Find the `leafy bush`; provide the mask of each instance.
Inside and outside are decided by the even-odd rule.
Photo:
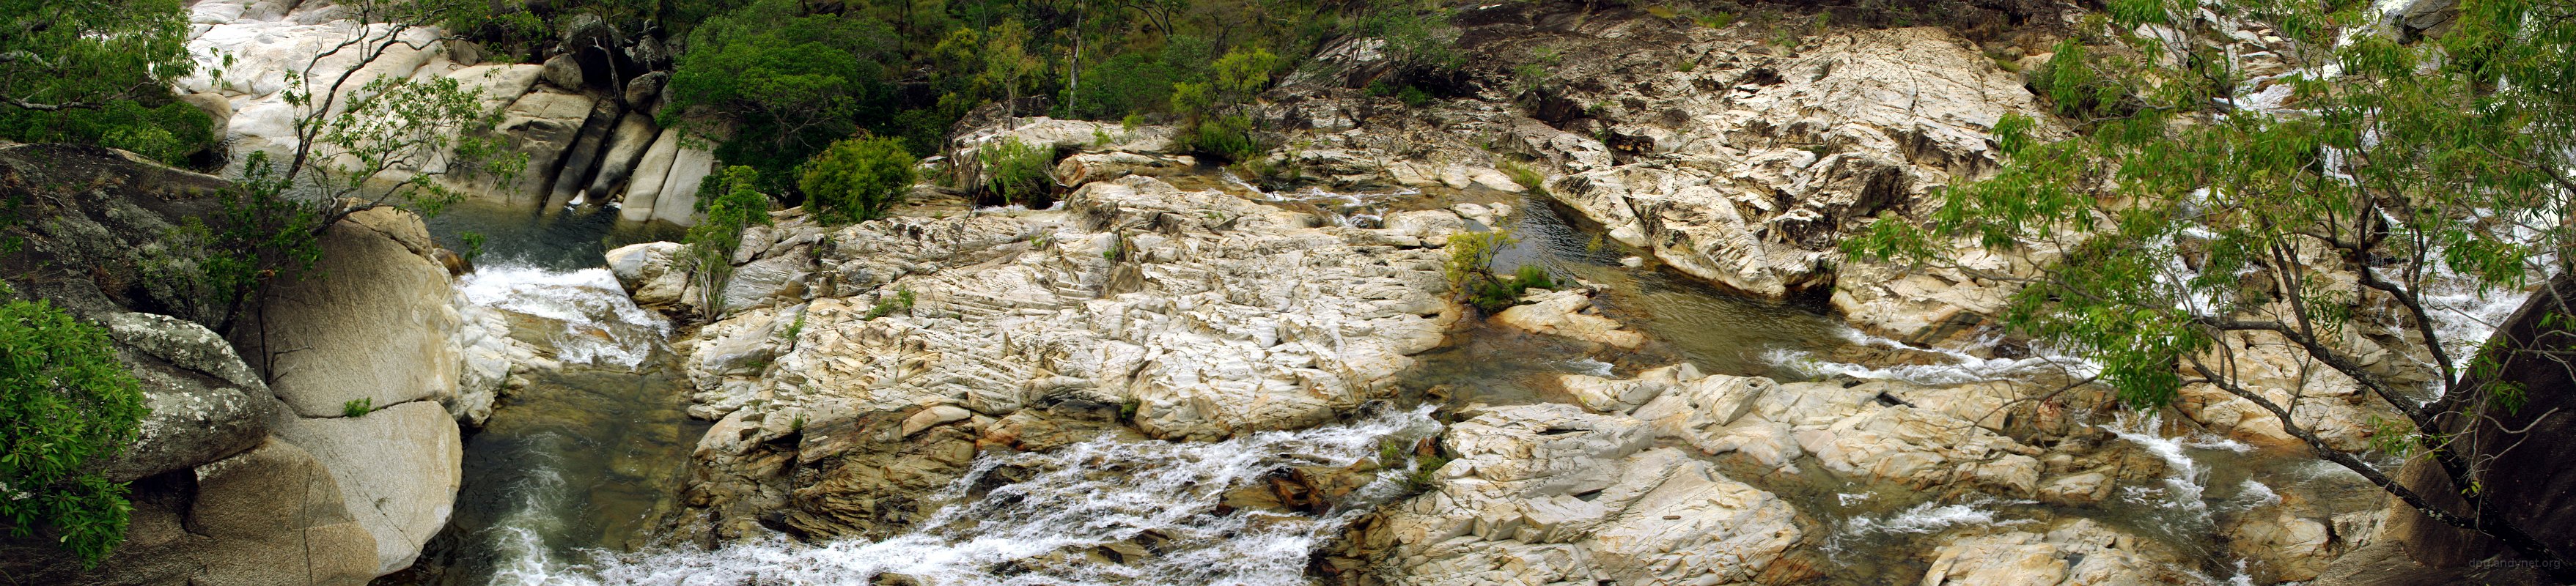
[[[349,400],[344,403],[344,416],[350,418],[358,418],[366,416],[376,410],[372,403],[372,397],[364,397],[357,399]]]
[[[1010,137],[987,142],[977,148],[976,160],[981,169],[979,186],[983,194],[1005,203],[1035,203],[1051,193],[1053,188],[1051,169],[1055,159],[1052,149],[1040,148]]]
[[[1220,163],[1247,161],[1259,157],[1266,149],[1253,134],[1253,122],[1247,117],[1239,114],[1225,116],[1199,122],[1177,138],[1178,147],[1198,155],[1211,158]]]
[[[484,246],[487,240],[486,236],[478,232],[470,231],[460,233],[459,238],[465,247],[460,256],[469,264],[475,261],[484,251]]]
[[[48,112],[0,106],[0,138],[21,142],[64,142],[94,144],[127,150],[164,164],[183,165],[192,154],[213,146],[220,135],[211,126],[212,120],[205,112],[183,102],[171,101],[155,107],[147,107],[136,101],[120,99],[96,109],[72,109]]]
[[[130,510],[125,484],[109,481],[97,471],[96,463],[137,439],[140,420],[150,412],[137,382],[118,360],[102,328],[78,322],[46,301],[11,300],[0,304],[0,450],[0,521],[15,537],[28,537],[43,529],[56,535],[56,542],[90,566],[103,559],[124,537]],[[0,297],[14,297],[15,293],[0,285]]]
[[[1449,236],[1447,248],[1451,255],[1444,267],[1444,275],[1455,298],[1488,314],[1495,313],[1518,303],[1521,296],[1528,289],[1551,289],[1557,286],[1545,269],[1532,265],[1523,265],[1510,277],[1497,277],[1489,270],[1493,259],[1505,247],[1517,242],[1505,231],[1459,232]]]
[[[732,275],[731,258],[740,245],[743,233],[750,225],[767,225],[772,222],[768,216],[769,199],[755,188],[760,172],[746,166],[732,166],[717,176],[719,195],[708,202],[704,220],[689,230],[684,239],[692,272],[693,286],[699,290],[703,316],[712,319],[724,312],[722,292]]]
[[[2084,45],[2072,38],[2059,43],[2050,59],[2037,69],[2028,72],[2029,83],[2034,92],[2050,100],[2059,114],[2070,118],[2090,119],[2125,115],[2135,110],[2130,89],[2116,74],[2107,74],[2101,70],[2119,63],[2094,56]]]
[[[895,138],[863,138],[838,141],[806,163],[798,185],[807,197],[807,204],[817,219],[828,225],[834,225],[880,218],[893,205],[901,202],[906,188],[914,182],[916,161]]]

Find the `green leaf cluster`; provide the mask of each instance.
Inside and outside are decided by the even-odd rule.
[[[890,207],[902,201],[905,191],[915,181],[918,162],[896,139],[871,137],[839,141],[805,163],[798,185],[807,196],[808,209],[827,226],[882,218]]]
[[[1004,137],[978,146],[975,152],[975,161],[981,168],[979,185],[973,186],[987,198],[1006,203],[1030,204],[1045,200],[1054,188],[1051,169],[1055,154],[1053,150],[1028,144],[1013,137]]]
[[[771,225],[769,216],[770,198],[758,191],[759,171],[747,166],[731,166],[713,177],[717,196],[708,200],[704,219],[689,229],[684,239],[693,288],[700,296],[700,307],[705,317],[712,318],[724,314],[723,293],[733,271],[732,257],[739,247],[744,233],[751,225]]]
[[[1529,289],[1553,289],[1558,285],[1543,267],[1525,264],[1509,276],[1496,276],[1489,267],[1496,256],[1505,248],[1517,242],[1507,232],[1498,230],[1485,232],[1459,232],[1449,235],[1445,250],[1451,255],[1443,266],[1443,274],[1455,298],[1488,314],[1499,312],[1519,303],[1522,295]]]
[[[80,322],[46,302],[11,299],[0,303],[0,521],[14,537],[29,537],[42,530],[86,564],[96,564],[123,540],[130,512],[125,483],[111,482],[99,473],[97,464],[134,441],[148,408],[137,382],[118,359],[102,328]],[[15,293],[0,285],[0,297],[15,297]]]

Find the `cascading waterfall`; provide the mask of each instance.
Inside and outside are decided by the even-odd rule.
[[[1047,452],[981,456],[966,475],[935,497],[954,501],[907,534],[877,542],[846,540],[816,546],[798,545],[778,537],[706,551],[672,551],[603,556],[594,564],[567,569],[535,584],[641,584],[682,586],[754,584],[857,584],[887,573],[915,577],[941,585],[1302,585],[1307,558],[1326,537],[1350,519],[1400,495],[1403,470],[1387,469],[1320,518],[1250,509],[1219,513],[1221,496],[1288,466],[1342,467],[1376,456],[1385,441],[1429,436],[1439,429],[1426,408],[1392,410],[1355,422],[1296,431],[1261,432],[1218,442],[1123,441],[1103,438]],[[1151,554],[1119,564],[1094,562],[1085,555],[1104,545],[1142,542]],[[1027,479],[972,496],[971,489],[1003,467],[1032,472]]]
[[[510,314],[518,338],[552,351],[561,368],[530,371],[531,384],[517,392],[465,446],[464,479],[454,523],[454,567],[465,583],[504,586],[563,586],[580,583],[563,575],[568,560],[584,548],[608,546],[636,537],[635,528],[673,497],[688,450],[704,427],[685,422],[684,384],[669,366],[665,340],[670,327],[663,317],[635,305],[605,268],[563,270],[499,261],[459,280],[456,290],[476,310]]]
[[[635,369],[669,332],[668,320],[634,305],[610,272],[603,268],[560,271],[514,264],[484,267],[460,280],[457,288],[470,302],[480,306],[542,318],[560,323],[560,329],[548,341],[554,345],[559,360],[565,363]]]

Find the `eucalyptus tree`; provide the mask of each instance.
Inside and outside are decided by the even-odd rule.
[[[2353,471],[2439,523],[2481,532],[2530,559],[2562,563],[2564,558],[2479,490],[2488,480],[2517,471],[2490,469],[2446,422],[2516,413],[2535,390],[2492,379],[2496,363],[2511,355],[2549,352],[2497,338],[2441,302],[2453,290],[2538,300],[2566,315],[2568,307],[2545,282],[2568,279],[2576,178],[2568,167],[2576,109],[2576,6],[2562,0],[2467,0],[2450,32],[2412,45],[2373,31],[2381,18],[2367,2],[2111,0],[2104,20],[2091,23],[2030,77],[2077,134],[2045,143],[2030,118],[2007,117],[1996,128],[2005,163],[1988,179],[1943,190],[1941,204],[1920,218],[1885,215],[1844,247],[1858,258],[1947,267],[1962,247],[2008,253],[2057,252],[2033,274],[1967,273],[2020,287],[1998,317],[2008,329],[2100,365],[2099,379],[2135,408],[2168,406],[2187,385],[2205,385],[2255,404],[2321,457]],[[2247,336],[2286,346],[2295,358],[2348,378],[2399,416],[2377,424],[2374,447],[2437,467],[2457,481],[2460,509],[2395,479],[2382,460],[2340,450],[2294,416],[2300,396],[2282,402],[2246,384]],[[2372,368],[2352,335],[2370,327],[2400,355],[2422,357],[2411,375]],[[2278,58],[2271,82],[2288,90],[2252,91],[2260,78],[2245,63]],[[2543,563],[2565,578],[2576,566]]]

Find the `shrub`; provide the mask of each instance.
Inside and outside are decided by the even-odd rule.
[[[881,218],[891,206],[901,202],[905,190],[914,181],[917,162],[898,140],[890,138],[861,138],[838,141],[805,163],[798,186],[805,193],[810,210],[819,221],[831,225]]]
[[[111,482],[99,472],[96,463],[137,439],[140,421],[149,411],[137,381],[118,360],[102,328],[80,322],[45,301],[12,300],[0,304],[0,450],[0,521],[14,537],[30,537],[41,528],[57,535],[55,541],[87,565],[96,565],[124,538],[130,512],[126,484]],[[5,286],[0,286],[0,298],[16,295]]]
[[[1531,288],[1550,289],[1557,286],[1552,278],[1541,266],[1523,265],[1510,277],[1496,277],[1491,273],[1490,264],[1501,249],[1516,242],[1508,233],[1499,230],[1490,232],[1461,232],[1450,235],[1447,246],[1451,255],[1444,267],[1444,275],[1455,298],[1488,314],[1499,312],[1517,303],[1524,292]]]
[[[740,244],[744,230],[750,226],[771,224],[768,215],[769,199],[755,188],[760,173],[747,166],[728,167],[717,178],[720,195],[707,202],[705,218],[689,230],[684,240],[688,247],[688,258],[705,317],[712,318],[724,313],[722,292],[732,273],[731,258]]]
[[[126,150],[166,164],[183,165],[189,155],[214,145],[222,136],[220,129],[211,128],[211,118],[203,111],[184,102],[170,101],[159,106],[147,107],[134,100],[117,100],[95,109],[69,109],[49,112],[0,106],[0,138],[23,142],[67,142],[97,144]]]
[[[976,160],[981,169],[981,192],[1004,203],[1035,203],[1051,193],[1053,186],[1051,172],[1054,156],[1052,149],[1036,147],[1012,137],[1006,137],[1000,140],[986,142],[977,148]]]
[[[351,400],[344,403],[344,417],[357,418],[366,416],[376,410],[372,404],[372,397],[365,397]]]
[[[1248,117],[1237,114],[1201,121],[1187,133],[1181,136],[1182,147],[1192,153],[1226,163],[1245,161],[1257,158],[1265,149],[1253,135],[1253,123]]]

